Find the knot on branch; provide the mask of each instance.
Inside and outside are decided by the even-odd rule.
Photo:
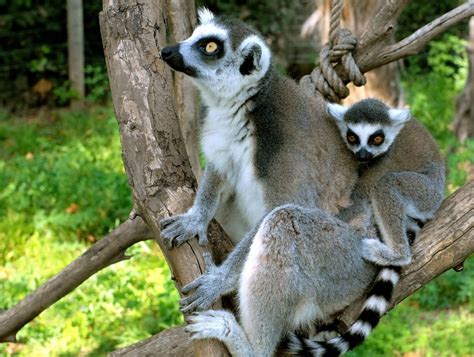
[[[353,36],[350,30],[346,29],[339,29],[331,33],[330,38],[330,42],[323,47],[320,52],[320,63],[319,67],[315,68],[311,74],[311,79],[317,90],[332,102],[337,102],[341,99],[346,97],[350,94],[348,89],[334,68],[334,64],[340,64],[343,70],[351,82],[358,86],[363,86],[367,81],[353,58],[352,53],[357,44],[357,38]]]

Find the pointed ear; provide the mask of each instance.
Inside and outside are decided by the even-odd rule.
[[[327,111],[336,121],[340,122],[343,120],[344,116],[348,109],[348,108],[338,104],[332,103],[328,103],[327,106]]]
[[[242,62],[239,69],[241,74],[245,76],[260,72],[264,75],[268,69],[270,65],[271,57],[270,51],[264,42],[259,37],[255,36],[250,36],[243,41],[240,47],[240,51],[242,58]]]
[[[198,18],[199,22],[201,25],[204,24],[211,22],[214,18],[215,16],[210,10],[205,7],[200,7],[197,12],[198,12]]]
[[[388,113],[390,118],[394,123],[396,125],[402,125],[406,122],[411,119],[411,114],[409,109],[389,109]]]

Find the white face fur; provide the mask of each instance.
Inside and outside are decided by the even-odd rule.
[[[364,122],[363,118],[359,118],[358,123],[352,123],[345,120],[345,115],[349,108],[336,104],[328,103],[327,108],[329,114],[334,118],[343,139],[349,149],[354,153],[358,160],[365,162],[369,161],[387,152],[398,134],[405,124],[411,117],[410,111],[406,109],[388,109],[387,113],[390,120],[390,124],[380,123],[374,123]]]
[[[228,30],[215,21],[215,16],[207,9],[203,8],[198,11],[200,24],[189,38],[179,44],[179,52],[182,56],[184,66],[191,68],[195,73],[193,80],[200,90],[206,102],[219,100],[220,101],[243,96],[245,100],[249,91],[251,96],[255,85],[266,73],[270,67],[271,53],[264,41],[258,35],[250,35],[239,44],[231,44],[231,37]]]

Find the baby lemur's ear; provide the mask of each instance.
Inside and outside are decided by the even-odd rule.
[[[411,114],[409,109],[389,109],[388,113],[390,118],[394,123],[396,125],[402,125],[406,122],[411,119]]]
[[[346,112],[347,112],[348,108],[338,104],[332,103],[328,103],[327,106],[327,112],[337,121],[342,121]]]
[[[250,75],[259,72],[265,73],[268,69],[270,64],[271,56],[270,51],[264,42],[257,36],[254,35],[249,37],[244,40],[239,48],[240,49],[240,53],[243,59],[239,69],[242,75]]]

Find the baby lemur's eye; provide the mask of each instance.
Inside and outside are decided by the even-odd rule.
[[[375,145],[380,145],[382,144],[384,140],[383,136],[379,135],[375,136],[372,140],[372,143]]]
[[[211,54],[217,51],[218,47],[218,46],[215,41],[211,41],[206,44],[205,49],[208,54]]]
[[[357,135],[353,132],[350,130],[348,130],[346,137],[348,143],[352,145],[356,145],[359,144],[359,139]]]

